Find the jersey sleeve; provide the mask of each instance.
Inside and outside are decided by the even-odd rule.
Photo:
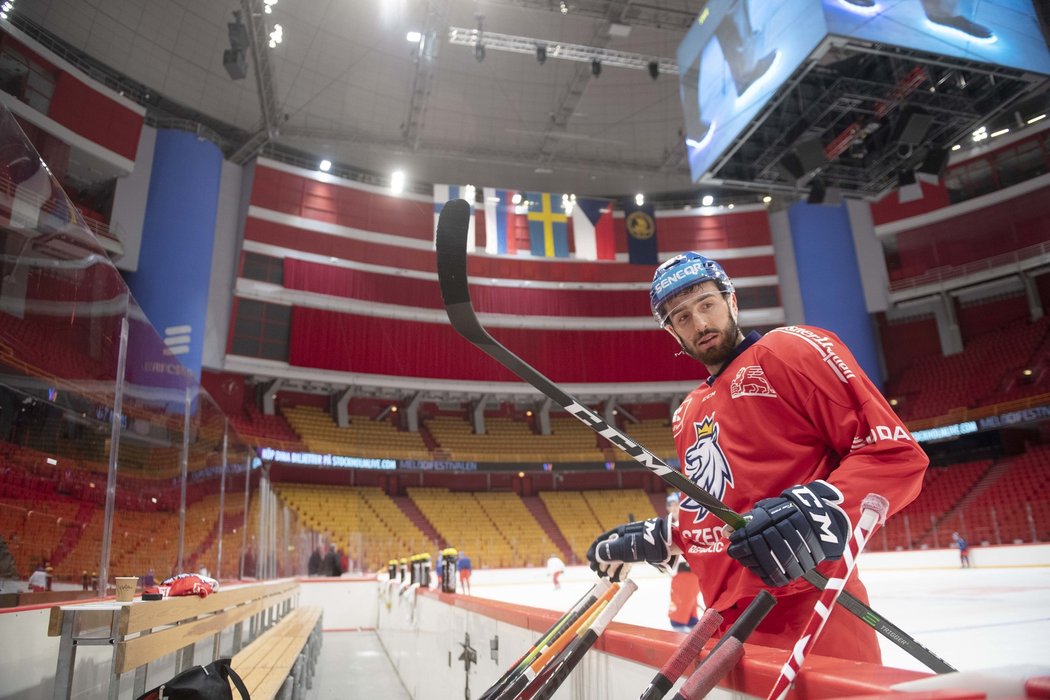
[[[929,459],[882,395],[866,375],[848,349],[834,334],[817,329],[791,327],[773,332],[784,334],[771,349],[771,356],[762,360],[766,367],[775,366],[780,383],[789,386],[795,408],[807,416],[822,439],[838,457],[838,463],[824,479],[840,490],[844,498],[841,506],[855,523],[858,519],[861,500],[870,493],[876,493],[888,499],[890,506],[889,515],[900,511],[918,496]]]

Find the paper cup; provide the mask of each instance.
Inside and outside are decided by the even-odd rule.
[[[118,576],[116,579],[116,602],[129,602],[133,600],[135,594],[138,578],[133,576],[127,577]]]

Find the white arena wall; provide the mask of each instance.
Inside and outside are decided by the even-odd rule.
[[[417,699],[461,697],[467,682],[474,698],[493,682],[564,612],[472,597],[442,594],[435,591],[384,597],[385,582],[369,578],[336,579],[302,579],[299,604],[323,606],[325,632],[376,632],[407,690]],[[567,682],[559,697],[577,700],[636,696],[683,637],[676,632],[615,622]],[[28,607],[0,610],[0,698],[16,700],[46,700],[51,698],[59,638],[47,636],[50,606]],[[896,683],[926,677],[925,673],[845,662],[813,656],[807,658],[803,681],[812,686],[806,697],[831,697],[885,692]],[[763,696],[779,670],[784,653],[747,644],[747,655],[727,681],[738,693],[726,692],[716,697]],[[958,568],[958,552],[952,548],[911,552],[867,553],[859,561],[862,569],[913,571]],[[1050,567],[1050,544],[973,547],[970,555],[976,567]],[[104,682],[110,669],[109,647],[84,647],[78,651],[73,698],[82,699],[104,697]],[[473,580],[478,588],[545,581],[540,569],[476,570]],[[467,634],[478,658],[467,673],[460,657]],[[173,666],[173,659],[151,666],[151,679],[162,680]],[[571,567],[565,576],[575,578],[590,575],[580,567]],[[228,633],[220,641],[222,653],[228,653],[232,640]],[[489,641],[498,637],[498,658],[494,660]],[[120,697],[131,697],[130,673]],[[210,650],[200,646],[196,659],[209,659]],[[640,579],[650,578],[648,571],[638,570]],[[632,693],[616,693],[628,687]]]

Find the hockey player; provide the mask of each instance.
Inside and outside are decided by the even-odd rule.
[[[723,632],[765,586],[779,601],[749,640],[758,644],[791,650],[812,611],[819,592],[800,577],[826,560],[840,559],[865,496],[873,491],[889,499],[892,514],[909,504],[919,492],[929,460],[836,335],[815,327],[790,326],[744,336],[738,325],[738,305],[732,282],[718,263],[694,251],[673,257],[657,269],[651,287],[651,307],[658,324],[677,340],[682,352],[703,364],[711,375],[681,403],[671,422],[677,453],[686,476],[749,520],[746,526],[733,532],[691,498],[681,502],[677,524],[663,518],[625,524],[600,535],[587,551],[592,570],[616,580],[625,562],[647,561],[667,570],[678,553],[684,556],[699,579],[705,604],[723,614]],[[871,662],[882,660],[874,630],[847,611],[836,606],[812,653]],[[864,586],[854,577],[845,589],[867,604]]]

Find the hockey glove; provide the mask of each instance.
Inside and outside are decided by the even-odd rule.
[[[779,497],[760,500],[752,511],[744,516],[748,521],[744,527],[733,532],[730,536],[729,556],[746,566],[767,585],[776,587],[783,586],[799,578],[825,559],[835,560],[841,557],[851,530],[849,519],[837,505],[843,501],[842,494],[834,486],[819,480],[806,485],[798,485],[785,490]]]
[[[600,577],[607,577],[615,582],[620,580],[620,576],[625,564],[639,562],[648,562],[662,571],[669,571],[676,557],[672,550],[676,547],[671,543],[670,520],[658,517],[642,521],[628,523],[609,530],[598,537],[589,548],[587,554],[591,569],[598,573]]]

